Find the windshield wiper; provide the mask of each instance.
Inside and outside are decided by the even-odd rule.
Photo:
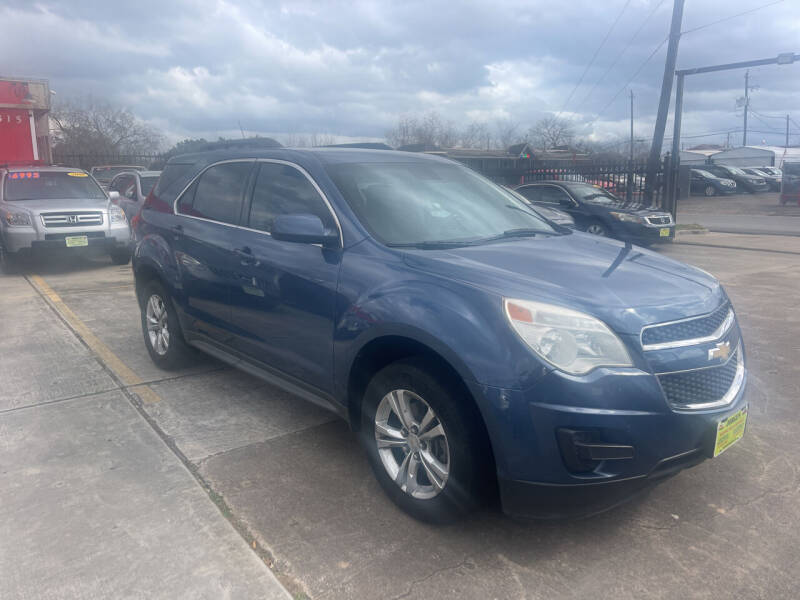
[[[393,243],[387,244],[387,246],[397,248],[436,249],[453,248],[472,245],[476,242],[464,241],[438,241],[434,240],[432,241],[426,241],[407,243]]]

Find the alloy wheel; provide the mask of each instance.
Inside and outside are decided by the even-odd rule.
[[[152,348],[158,354],[162,356],[166,354],[169,348],[170,332],[169,332],[167,316],[168,316],[166,304],[160,296],[154,294],[149,297],[146,307],[146,317],[148,337]]]
[[[387,473],[404,492],[417,499],[429,499],[435,497],[445,488],[450,472],[450,451],[446,434],[439,418],[429,404],[417,394],[408,390],[398,389],[389,392],[381,400],[376,411],[374,427],[376,443],[380,459]]]
[[[705,187],[705,196],[706,196],[710,197],[715,195],[716,194],[716,190],[713,186],[709,185]]]

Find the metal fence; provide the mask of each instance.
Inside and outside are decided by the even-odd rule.
[[[497,183],[511,187],[530,182],[547,180],[584,182],[601,187],[622,198],[630,201],[643,202],[645,198],[646,172],[647,168],[646,161],[618,161],[562,160],[554,161],[527,159],[459,158],[459,161]],[[667,191],[669,177],[665,177],[665,173],[669,173],[669,159],[667,158],[659,164],[652,186],[652,205],[670,209]]]
[[[163,155],[156,153],[124,154],[63,154],[56,151],[53,154],[53,164],[84,169],[87,170],[95,166],[106,165],[121,165],[142,166],[147,168],[154,167],[160,167],[163,162]]]

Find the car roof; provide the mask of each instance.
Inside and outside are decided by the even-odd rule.
[[[140,170],[146,168],[140,165],[96,165],[91,168],[94,169],[105,169],[116,168],[131,169]]]
[[[208,164],[224,160],[239,159],[281,159],[301,163],[312,160],[325,164],[360,163],[424,163],[455,164],[451,160],[440,157],[422,153],[399,151],[352,148],[327,148],[322,147],[309,149],[303,148],[226,149],[174,156],[168,163],[200,162]]]
[[[119,177],[126,175],[137,175],[141,177],[156,177],[160,176],[161,172],[160,170],[154,170],[152,171],[123,171],[115,175],[112,179],[116,179]]]
[[[585,183],[583,182],[567,182],[559,180],[540,180],[532,182],[524,183],[513,189],[516,189],[533,185],[545,184],[552,185],[557,185],[562,186],[568,183]]]

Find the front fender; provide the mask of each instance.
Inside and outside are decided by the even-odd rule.
[[[457,371],[464,381],[505,388],[521,389],[529,386],[546,372],[546,368],[526,348],[509,326],[503,313],[501,297],[462,283],[416,274],[415,279],[391,283],[362,296],[350,305],[337,322],[334,337],[337,391],[346,394],[348,375],[359,352],[374,339],[387,336],[399,336],[419,342],[442,356]]]
[[[139,293],[140,282],[145,272],[152,270],[167,288],[173,298],[178,299],[182,292],[180,273],[175,256],[168,242],[159,234],[152,233],[146,235],[137,243],[134,253],[132,266],[136,282],[137,298]]]

